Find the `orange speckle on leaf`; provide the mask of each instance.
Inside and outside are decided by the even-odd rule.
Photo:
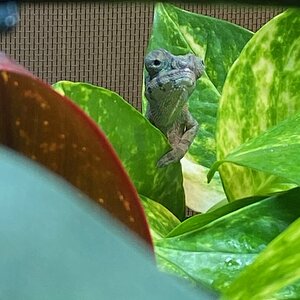
[[[49,124],[49,123],[46,119],[43,123],[44,126],[48,126]]]
[[[131,210],[129,201],[123,201],[123,205],[124,205],[126,211],[130,211]]]
[[[136,222],[135,221],[134,217],[130,216],[129,221],[132,223]]]
[[[43,150],[43,153],[48,153],[48,143],[45,142],[41,144],[40,145],[39,147]]]
[[[49,109],[50,107],[48,103],[38,91],[27,89],[29,90],[25,90],[24,95],[26,97],[32,98],[39,103],[40,107],[43,109]]]
[[[56,143],[54,142],[52,142],[49,146],[49,151],[53,152],[57,150],[57,148],[58,148]]]
[[[29,145],[30,141],[30,137],[28,135],[25,130],[21,129],[19,129],[19,136],[23,139],[25,140],[26,145]]]
[[[9,78],[7,72],[3,71],[2,70],[1,75],[5,83],[7,83]]]
[[[16,81],[14,81],[13,84],[15,86],[19,86],[19,83]]]
[[[42,102],[41,104],[40,102],[40,107],[45,110],[45,109],[49,108],[48,109],[50,108],[48,104],[46,102]]]
[[[22,138],[26,138],[26,136],[27,136],[25,131],[22,129],[20,129],[19,132],[20,137]]]
[[[104,199],[100,197],[99,199],[98,197],[98,201],[101,205],[102,204],[104,203]]]
[[[125,201],[124,200],[124,197],[122,193],[120,191],[116,192],[118,193],[118,196],[121,202]]]
[[[65,144],[59,144],[58,146],[58,150],[59,149],[61,150],[65,148]]]

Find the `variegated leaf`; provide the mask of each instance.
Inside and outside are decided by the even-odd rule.
[[[264,133],[244,144],[228,155],[222,160],[215,163],[208,175],[209,179],[210,179],[219,166],[225,163],[231,167],[231,163],[267,173],[271,176],[276,176],[287,179],[293,187],[293,183],[300,185],[300,114],[298,113],[297,115],[287,119]],[[268,188],[271,189],[272,185]]]
[[[152,33],[148,49],[148,51],[159,48],[163,48],[176,55],[181,54],[192,53],[204,59],[206,67],[206,72],[198,82],[194,92],[189,99],[190,111],[200,124],[199,132],[197,136],[189,150],[188,155],[182,160],[186,201],[188,206],[197,211],[205,211],[211,206],[225,197],[220,180],[214,179],[214,185],[208,185],[206,181],[207,168],[216,160],[216,154],[215,133],[218,104],[227,73],[233,63],[239,55],[244,46],[252,36],[252,32],[225,21],[185,11],[169,4],[163,3],[158,3],[155,7],[154,19]],[[144,96],[143,103],[143,111],[145,112],[146,104],[146,100]]]
[[[236,300],[253,299],[261,300],[270,299],[274,300],[293,299],[299,299],[300,295],[300,250],[300,218],[293,223],[282,233],[269,244],[267,248],[263,251],[249,267],[244,270],[241,274],[232,284],[229,288],[224,299]]]
[[[251,264],[261,251],[265,249],[271,241],[275,238],[299,217],[300,211],[299,201],[300,197],[300,188],[262,200],[250,198],[226,205],[210,213],[195,216],[181,223],[165,238],[158,241],[155,246],[155,252],[163,269],[190,279],[194,282],[201,283],[223,292],[227,289],[245,267]],[[291,235],[290,246],[286,248],[282,242],[282,258],[284,253],[292,259],[288,260],[293,264],[284,274],[284,268],[281,268],[281,275],[297,279],[293,272],[299,266],[298,257],[295,261],[289,253],[296,254],[299,249],[298,242],[295,242],[295,249],[292,242],[295,238]],[[260,281],[272,282],[272,277],[265,272]],[[246,279],[242,284],[236,285],[236,289],[244,289]],[[265,260],[265,266],[272,270],[272,263]],[[238,299],[258,299],[248,297]],[[274,258],[277,264],[281,261]],[[252,276],[248,276],[248,282]],[[278,273],[278,281],[280,277]]]
[[[139,193],[144,195],[161,203],[179,218],[183,218],[185,213],[184,194],[182,184],[182,178],[180,163],[173,164],[165,168],[156,168],[156,161],[169,149],[166,139],[162,133],[148,122],[138,111],[125,101],[117,94],[106,89],[85,83],[77,83],[66,81],[62,81],[55,84],[54,88],[68,97],[76,103],[92,118],[96,121],[103,130],[116,151],[125,168]]]
[[[300,110],[300,9],[290,9],[270,21],[256,33],[246,46],[230,71],[226,80],[220,102],[217,130],[217,160],[223,160],[228,154],[241,145]],[[253,195],[270,193],[291,188],[290,183],[275,176],[228,164],[220,166],[220,172],[229,201]]]
[[[176,226],[180,224],[180,221],[167,209],[159,203],[148,198],[144,196],[140,195],[140,198],[145,211],[146,216],[150,229],[151,235],[153,239],[154,243],[162,238],[166,237]]]

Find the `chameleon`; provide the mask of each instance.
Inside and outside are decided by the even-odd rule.
[[[195,88],[197,79],[201,77],[205,70],[205,66],[203,60],[192,54],[180,55],[176,56],[164,49],[157,49],[148,53],[145,57],[144,62],[147,73],[145,77],[145,96],[147,100],[146,118],[166,136],[172,148],[172,149],[161,157],[157,163],[157,167],[164,167],[172,163],[177,162],[185,155],[196,136],[199,128],[199,124],[190,113],[188,106],[188,100]]]

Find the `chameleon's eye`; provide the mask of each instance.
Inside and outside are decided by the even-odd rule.
[[[153,62],[153,65],[158,67],[159,66],[161,65],[161,61],[157,59],[156,58]]]
[[[144,59],[145,67],[146,69],[151,78],[155,77],[162,70],[163,70],[167,63],[170,58],[170,54],[163,49],[158,49],[152,51],[145,56],[145,61]]]

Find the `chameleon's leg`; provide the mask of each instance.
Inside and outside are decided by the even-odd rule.
[[[171,132],[168,138],[171,145],[173,149],[167,153],[158,161],[157,166],[159,167],[163,167],[175,162],[179,161],[185,155],[196,136],[199,128],[199,124],[192,116],[188,111],[185,116],[185,130],[183,134],[180,139],[176,138],[176,131]]]

